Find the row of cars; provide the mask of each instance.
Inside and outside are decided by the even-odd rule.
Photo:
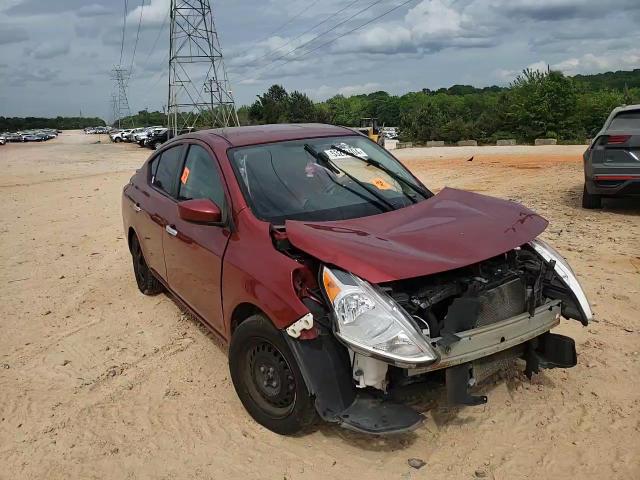
[[[111,127],[103,126],[99,126],[97,127],[85,127],[84,130],[85,134],[106,134],[110,133],[113,129]]]
[[[150,127],[113,130],[110,134],[111,140],[116,143],[123,142],[136,143],[140,146],[149,148],[155,150],[159,148],[168,140],[173,137],[173,132],[162,126],[150,126]],[[178,131],[178,135],[192,132],[194,128],[185,128]]]
[[[137,143],[139,146],[154,149],[158,149],[168,138],[168,129],[161,126],[150,126],[150,127],[116,130],[110,133],[111,140],[116,143],[123,142]]]
[[[56,137],[62,131],[53,129],[37,129],[35,130],[27,130],[15,132],[6,132],[0,133],[0,145],[3,145],[9,142],[40,142],[49,140]]]

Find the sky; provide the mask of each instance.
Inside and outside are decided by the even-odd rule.
[[[558,69],[569,75],[640,68],[640,0],[414,0],[402,5],[407,0],[210,0],[231,87],[237,105],[249,105],[273,83],[304,92],[315,100],[324,100],[336,94],[349,95],[384,90],[394,94],[466,83],[476,86],[508,85],[523,68]],[[114,83],[111,70],[118,63],[131,70],[127,91],[131,110],[162,110],[168,98],[169,0],[0,0],[0,116],[98,116],[110,121]],[[126,2],[127,8],[124,48],[122,42]],[[137,46],[135,42],[139,23],[140,29]]]

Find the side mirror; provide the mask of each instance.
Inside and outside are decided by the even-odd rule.
[[[178,212],[181,219],[186,221],[198,223],[220,223],[222,219],[221,209],[213,202],[209,199],[193,199],[178,203]]]

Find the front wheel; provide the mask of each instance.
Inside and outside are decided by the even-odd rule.
[[[235,389],[243,405],[250,415],[259,423],[270,430],[283,435],[294,434],[310,426],[316,418],[316,410],[297,363],[280,331],[276,329],[266,317],[258,314],[252,316],[241,323],[232,336],[229,351],[229,364],[231,376]]]
[[[158,141],[154,143],[154,150],[158,150],[162,145],[162,143]]]
[[[597,209],[602,207],[602,196],[594,194],[590,194],[587,190],[586,183],[584,186],[582,200],[582,207],[586,209]]]

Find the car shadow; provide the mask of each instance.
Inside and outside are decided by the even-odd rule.
[[[565,191],[562,197],[562,201],[566,206],[582,210],[586,212],[596,212],[600,211],[610,213],[629,216],[640,216],[640,198],[636,197],[626,197],[602,198],[602,208],[591,210],[582,208],[582,198],[583,184],[576,184],[570,189]]]

